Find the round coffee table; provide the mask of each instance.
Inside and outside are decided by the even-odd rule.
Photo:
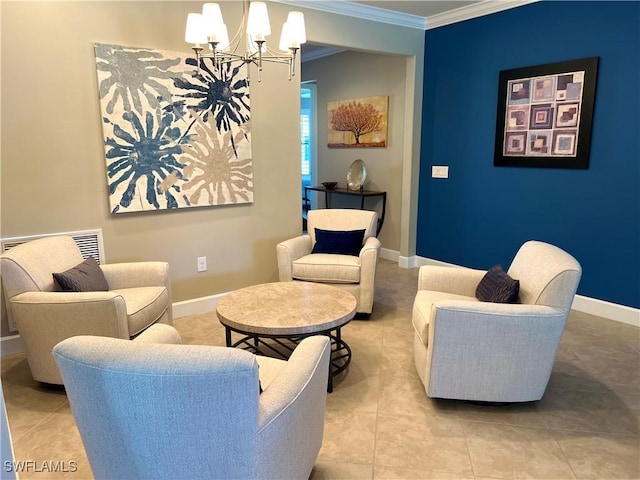
[[[241,348],[263,355],[287,359],[299,341],[311,335],[325,335],[330,337],[332,346],[331,360],[328,391],[332,392],[332,378],[345,370],[351,361],[351,349],[341,336],[341,328],[354,317],[357,303],[353,295],[337,287],[318,283],[293,281],[268,283],[246,287],[229,293],[217,305],[216,312],[220,322],[226,328],[226,346]],[[242,336],[234,342],[232,338],[232,332]]]

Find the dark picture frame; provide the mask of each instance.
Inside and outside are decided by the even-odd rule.
[[[494,161],[494,166],[506,166],[588,169],[597,75],[598,57],[579,59],[500,71],[499,80]]]

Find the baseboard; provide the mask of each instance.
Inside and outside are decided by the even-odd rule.
[[[228,292],[197,298],[194,299],[173,303],[172,307],[173,309],[173,318],[176,319],[192,315],[214,312],[219,302]]]
[[[580,295],[576,295],[573,302],[572,309],[627,324],[640,328],[640,309],[630,307]]]
[[[379,254],[380,258],[396,262],[399,262],[399,252],[395,250],[393,250],[386,248],[381,248]]]
[[[16,335],[7,336],[0,338],[0,355],[2,357],[16,354],[24,352],[24,347],[20,335],[16,334]]]
[[[640,309],[630,307],[580,295],[576,295],[573,302],[572,309],[608,319],[640,328]],[[414,266],[431,265],[458,267],[458,265],[448,263],[424,257],[414,256],[412,257],[407,257],[407,263]]]

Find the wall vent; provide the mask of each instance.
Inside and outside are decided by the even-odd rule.
[[[45,234],[17,237],[8,238],[0,240],[0,246],[2,253],[18,245],[40,238],[63,235],[69,235],[74,239],[79,248],[84,259],[93,256],[99,264],[104,262],[104,249],[103,238],[101,229]],[[17,331],[17,326],[11,315],[11,311],[7,307],[6,312],[9,330],[11,332]],[[2,293],[5,306],[8,305],[4,296],[4,288]]]
[[[45,234],[7,238],[1,240],[1,245],[2,253],[16,246],[39,238],[64,235],[72,236],[79,248],[84,259],[93,256],[99,264],[104,262],[104,249],[103,238],[101,229]]]

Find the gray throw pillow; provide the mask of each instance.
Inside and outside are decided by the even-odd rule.
[[[95,259],[91,256],[78,265],[62,273],[53,273],[54,278],[60,286],[62,291],[82,292],[95,291],[108,291],[109,287],[106,279],[100,267]]]
[[[481,280],[476,289],[476,296],[480,301],[498,303],[517,303],[519,291],[519,280],[514,280],[504,271],[500,265],[496,265],[489,270]]]

